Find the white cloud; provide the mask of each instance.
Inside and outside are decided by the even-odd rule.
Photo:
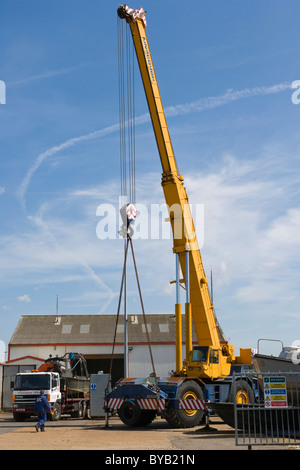
[[[290,262],[298,245],[297,234],[300,224],[300,211],[296,208],[290,210],[288,183],[285,178],[284,171],[280,170],[278,180],[271,180],[262,170],[260,179],[257,175],[257,170],[262,162],[248,161],[241,162],[232,156],[226,155],[218,168],[212,168],[210,172],[190,175],[186,175],[185,182],[191,204],[204,204],[204,244],[203,251],[207,257],[208,267],[213,265],[216,276],[215,284],[225,285],[238,279],[247,285],[251,284],[258,274],[266,277],[280,264]],[[22,234],[11,237],[2,243],[2,262],[13,271],[18,267],[25,272],[44,272],[53,283],[52,270],[60,272],[61,279],[84,278],[90,279],[103,291],[113,295],[109,285],[99,271],[109,270],[119,265],[122,254],[122,248],[119,240],[98,240],[95,231],[98,220],[95,211],[99,201],[99,193],[93,188],[82,188],[66,195],[69,210],[71,203],[77,218],[66,219],[64,213],[57,209],[64,206],[63,199],[53,199],[52,203],[43,204],[35,215],[28,217],[32,224],[32,229]],[[139,201],[149,207],[153,202],[160,203],[164,201],[159,182],[153,186],[153,178],[146,174],[139,182]],[[164,276],[166,266],[161,261],[161,255],[166,248],[171,253],[172,240],[142,240],[138,242],[140,247],[144,246],[146,251],[152,250],[151,263],[157,258],[157,265]],[[277,215],[277,204],[278,200],[286,209],[284,214]],[[148,257],[139,260],[143,267],[149,264]],[[112,193],[103,188],[103,195]],[[85,206],[81,201],[86,195]]]
[[[242,163],[237,159],[225,159],[219,171],[204,175],[200,174],[186,177],[186,185],[189,190],[190,202],[204,203],[205,214],[204,262],[206,269],[213,265],[214,277],[214,285],[224,290],[228,286],[233,297],[246,303],[264,301],[274,302],[275,297],[279,302],[292,297],[297,281],[290,278],[293,265],[300,262],[299,238],[300,228],[300,208],[289,208],[295,202],[290,200],[289,186],[294,182],[286,180],[283,167],[276,179],[270,180],[266,172],[257,173],[257,165],[255,161]],[[277,211],[280,202],[281,211]]]
[[[243,328],[242,322],[246,322],[250,333],[256,339],[266,333],[265,319],[274,328],[280,323],[283,311],[292,320],[298,315],[296,306],[300,304],[297,279],[293,274],[300,262],[299,238],[300,224],[300,209],[297,203],[299,195],[297,172],[291,172],[282,156],[273,149],[271,166],[270,159],[258,155],[256,160],[247,160],[227,154],[214,166],[204,172],[185,174],[185,184],[191,204],[204,204],[204,242],[202,257],[207,276],[212,268],[214,285],[214,301],[219,319],[224,331],[239,337]],[[78,286],[76,293],[79,301],[73,305],[98,306],[99,313],[111,312],[116,306],[120,286],[123,255],[123,243],[119,240],[98,240],[95,231],[98,220],[96,210],[101,196],[113,193],[107,190],[110,183],[104,183],[100,195],[96,188],[83,187],[66,192],[65,196],[54,194],[53,199],[42,205],[36,213],[28,218],[32,225],[22,232],[0,241],[0,262],[7,267],[3,282],[16,282],[33,284],[67,283]],[[172,240],[134,240],[136,256],[146,305],[155,311],[173,311],[172,299],[175,295],[174,285],[168,284],[175,276],[175,262],[172,250]],[[164,203],[159,177],[147,174],[138,180],[138,202],[149,206],[153,203]],[[128,290],[134,290],[137,281],[129,273]],[[65,302],[72,303],[73,294],[68,294]],[[69,212],[76,214],[76,218],[68,216]],[[137,295],[127,294],[133,298]]]
[[[27,303],[31,302],[29,295],[25,294],[23,295],[18,297],[18,300],[23,302]]]
[[[4,193],[6,191],[5,188],[0,186],[0,195]]]

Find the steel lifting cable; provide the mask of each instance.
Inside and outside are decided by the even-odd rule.
[[[130,28],[122,20],[118,19],[118,73],[119,95],[120,151],[121,187],[121,196],[131,199],[125,202],[130,202],[135,203],[136,199],[135,164],[135,110],[134,67],[134,49],[132,44]]]
[[[128,164],[129,184],[129,188],[130,202],[135,203],[135,105],[134,72],[134,53],[131,36],[130,28],[127,26],[126,30],[127,58],[127,94],[128,98],[127,102],[128,108],[127,114],[128,118]]]
[[[154,376],[156,384],[158,391],[157,377],[156,373],[155,368],[152,351],[148,327],[146,319],[146,315],[145,313],[140,284],[139,279],[136,262],[133,247],[132,239],[129,236],[128,238],[130,242],[133,260],[136,277],[137,283],[140,299],[143,316],[145,328],[148,344],[151,361]]]
[[[133,97],[132,87],[130,59],[128,59],[128,51],[130,42],[128,35],[128,29],[121,20],[117,17],[118,47],[118,75],[119,97],[119,128],[120,150],[120,176],[122,204],[126,203],[128,194],[131,199],[132,193],[132,172],[128,170],[128,155],[129,153],[130,170],[132,167],[132,158],[133,139],[134,135],[132,131],[132,116],[133,112],[132,95]],[[115,327],[112,351],[107,387],[107,394],[111,383],[112,369],[118,324],[122,299],[122,295],[126,281],[126,267],[129,242],[128,236],[125,241],[124,260],[117,313]],[[127,63],[125,68],[125,55],[127,58]],[[126,55],[125,52],[125,44],[126,46]],[[124,34],[124,26],[126,29]],[[128,182],[129,184],[129,192],[128,189]],[[135,159],[135,150],[134,157]]]
[[[125,97],[125,92],[124,85],[125,87],[124,70],[124,55],[123,48],[124,50],[123,37],[123,24],[118,21],[118,74],[119,96],[119,129],[120,135],[119,139],[120,145],[120,164],[121,186],[121,194],[123,197],[126,193],[126,160],[126,148],[125,141],[126,143],[125,124],[125,115],[124,117],[125,107],[124,103]]]
[[[114,335],[112,352],[110,364],[109,374],[107,386],[107,390],[109,389],[109,385],[111,381],[112,369],[116,339],[117,329],[120,311],[122,297],[123,287],[125,276],[126,271],[127,257],[129,242],[129,238],[127,238],[126,245],[124,260],[124,262],[122,276],[120,289],[118,307],[116,321]]]
[[[135,179],[135,103],[134,80],[134,52],[130,35],[130,28],[126,27],[126,51],[127,61],[125,74],[124,47],[124,35],[123,26],[124,22],[118,20],[118,64],[119,86],[119,109],[120,131],[120,161],[121,183],[121,197],[130,196],[130,202],[135,203],[136,198]],[[142,311],[154,378],[155,378],[156,389],[158,392],[158,386],[157,379],[146,318],[137,268],[131,236],[127,235],[125,242],[125,251],[123,269],[120,289],[118,306],[110,365],[107,387],[107,394],[111,383],[112,369],[115,346],[124,282],[126,282],[126,269],[128,254],[128,247],[130,243]],[[127,100],[125,94],[125,89],[127,89]],[[126,114],[126,106],[127,108],[127,117]]]
[[[122,276],[119,296],[118,307],[115,327],[112,352],[110,364],[109,375],[108,380],[107,389],[109,389],[109,385],[111,381],[113,360],[114,358],[115,343],[116,343],[117,328],[119,319],[123,288],[126,270],[127,261],[128,257],[128,248],[130,243],[132,255],[134,267],[140,300],[145,328],[149,350],[153,374],[155,381],[157,389],[158,390],[157,378],[153,356],[149,334],[149,331],[147,323],[142,294],[138,273],[136,261],[133,246],[132,239],[129,237],[127,237]]]

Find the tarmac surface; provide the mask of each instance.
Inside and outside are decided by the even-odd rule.
[[[56,422],[46,421],[46,432],[36,432],[35,425],[37,421],[34,417],[21,423],[16,423],[11,413],[0,413],[0,450],[101,450],[104,457],[110,455],[117,456],[114,451],[123,451],[128,455],[134,456],[136,451],[148,451],[148,455],[156,455],[155,452],[163,451],[169,455],[179,455],[181,450],[182,463],[188,463],[184,459],[197,457],[197,451],[204,450],[248,450],[247,445],[236,445],[235,430],[226,424],[217,416],[212,416],[208,430],[204,425],[196,428],[184,429],[172,429],[164,419],[156,418],[150,426],[139,428],[131,428],[124,425],[117,416],[109,417],[109,428],[105,428],[105,421],[101,419],[86,419],[82,420],[65,417]],[[267,446],[252,446],[252,450],[277,450],[298,449],[300,446]],[[117,455],[124,455],[120,452]]]

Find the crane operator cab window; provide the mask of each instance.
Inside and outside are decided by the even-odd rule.
[[[193,349],[192,362],[199,362],[203,363],[207,361],[208,353],[208,347],[202,346],[195,346]]]
[[[211,349],[210,352],[210,356],[209,360],[210,364],[218,364],[219,362],[219,351],[217,350]]]

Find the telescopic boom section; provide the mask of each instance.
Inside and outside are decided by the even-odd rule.
[[[173,251],[178,254],[183,277],[186,282],[186,252],[189,252],[190,292],[190,300],[192,307],[192,318],[199,346],[206,346],[218,349],[228,365],[234,360],[234,352],[233,347],[227,344],[217,323],[212,304],[198,244],[188,199],[184,185],[182,176],[178,171],[156,77],[145,28],[146,23],[144,10],[132,10],[126,5],[119,7],[118,12],[119,17],[126,20],[130,27],[151,118],[161,162],[162,168],[162,185],[166,202],[168,207],[173,234]],[[186,360],[190,363],[192,350]],[[227,375],[229,367],[225,367],[226,371],[223,375]]]

